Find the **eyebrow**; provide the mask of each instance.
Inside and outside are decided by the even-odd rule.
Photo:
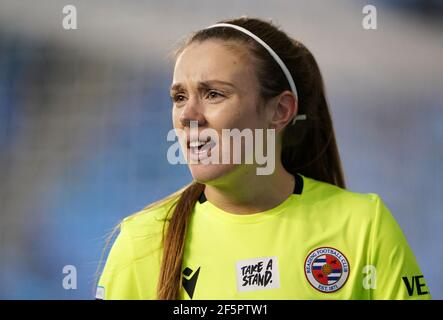
[[[235,88],[235,87],[232,83],[220,80],[206,80],[208,81],[199,82],[198,85],[199,88],[207,88],[212,86],[218,84],[229,86]],[[176,83],[171,85],[170,90],[171,92],[176,91],[177,91],[183,87],[181,83]]]

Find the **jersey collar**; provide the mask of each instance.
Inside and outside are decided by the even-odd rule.
[[[303,178],[300,174],[296,173],[294,176],[295,180],[295,186],[293,192],[293,194],[300,194],[301,196],[303,189]],[[198,200],[200,204],[201,204],[207,201],[203,190]]]

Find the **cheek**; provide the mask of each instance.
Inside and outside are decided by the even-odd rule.
[[[176,108],[172,108],[172,117],[173,125],[175,128],[180,126],[180,120],[179,122],[180,116],[180,111]]]
[[[214,126],[221,128],[238,128],[240,129],[249,127],[253,127],[259,122],[258,115],[256,108],[255,102],[248,99],[243,100],[239,99],[228,102],[224,107],[209,113],[208,114],[208,122],[210,117]]]

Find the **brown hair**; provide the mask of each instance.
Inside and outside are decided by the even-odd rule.
[[[252,32],[268,44],[281,58],[291,73],[298,91],[298,114],[307,114],[307,120],[299,121],[294,125],[289,125],[283,130],[281,162],[287,171],[293,174],[299,173],[308,177],[336,185],[345,189],[345,182],[333,128],[332,121],[325,95],[322,77],[318,66],[312,54],[303,44],[289,37],[270,22],[254,18],[243,17],[236,19],[219,21],[240,26]],[[185,188],[178,198],[164,238],[163,256],[157,290],[158,299],[169,300],[178,299],[182,278],[181,272],[184,247],[189,218],[195,204],[204,189],[204,185],[194,181]],[[290,90],[288,82],[279,66],[266,50],[252,38],[235,29],[227,27],[216,27],[195,32],[176,52],[176,58],[189,44],[214,39],[233,42],[245,45],[257,62],[256,71],[260,86],[260,96],[265,101],[280,94],[285,90]]]

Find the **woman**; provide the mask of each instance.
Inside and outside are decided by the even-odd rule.
[[[193,182],[174,194],[125,219],[120,226],[120,233],[111,250],[99,282],[97,299],[409,299],[429,299],[430,295],[413,254],[398,225],[383,202],[377,194],[360,194],[346,190],[338,151],[318,65],[308,49],[271,24],[261,20],[242,17],[234,20],[226,20],[197,32],[176,52],[176,61],[171,89],[173,126],[183,133],[182,149],[188,160]],[[231,129],[273,132],[275,136],[264,134],[253,137],[253,145],[275,156],[271,173],[258,175],[259,161],[245,162],[245,155],[238,164],[230,155],[227,161],[202,161],[211,158],[220,160],[225,153],[234,149],[222,137],[222,129]],[[191,133],[193,124],[200,130],[209,129],[216,133],[217,141]],[[248,145],[244,140],[241,147],[247,156]]]

